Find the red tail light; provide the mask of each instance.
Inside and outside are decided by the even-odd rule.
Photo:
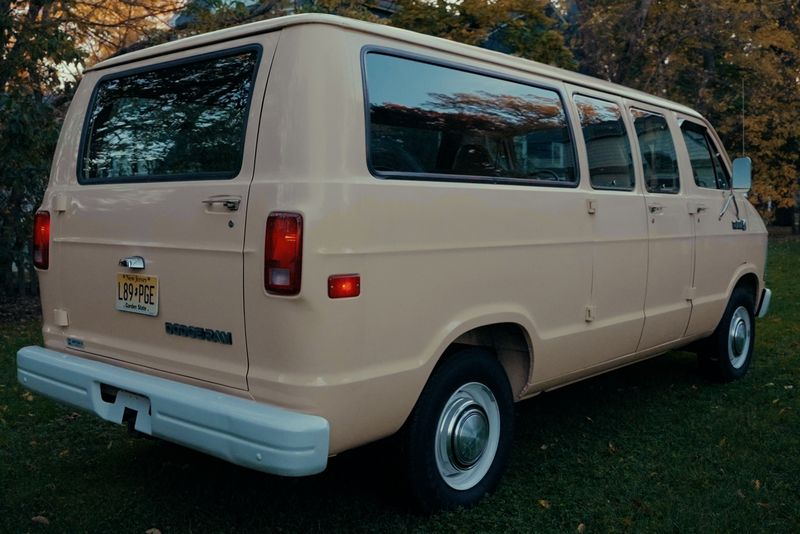
[[[356,297],[360,295],[360,275],[356,274],[351,275],[333,275],[328,278],[328,296],[332,299]]]
[[[265,289],[270,293],[282,295],[295,295],[300,292],[301,282],[302,252],[302,229],[303,223],[301,214],[282,212],[273,212],[268,217],[266,226],[264,274],[265,278]]]
[[[40,211],[35,214],[34,220],[33,239],[33,261],[34,265],[37,269],[46,270],[49,266],[50,219],[50,214],[46,211]]]

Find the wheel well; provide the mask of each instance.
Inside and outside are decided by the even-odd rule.
[[[440,361],[442,361],[465,346],[482,347],[497,357],[504,369],[508,378],[515,399],[519,399],[524,393],[529,381],[532,361],[532,350],[525,329],[516,323],[500,323],[478,327],[464,333],[451,343]]]
[[[757,293],[759,285],[758,278],[754,273],[746,273],[737,281],[736,288],[742,287],[749,291],[753,296],[756,306],[758,306],[759,296]]]

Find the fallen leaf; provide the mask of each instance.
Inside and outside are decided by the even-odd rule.
[[[64,449],[58,454],[59,458],[62,458],[68,455],[69,453],[69,449]]]
[[[539,499],[538,502],[539,506],[545,509],[550,509],[551,507],[551,505],[549,501],[543,499]]]
[[[33,396],[29,391],[25,391],[21,396],[23,399],[29,402],[33,401],[34,397]]]
[[[720,441],[718,445],[719,448],[723,448],[726,444],[727,440],[726,437],[723,437]]]
[[[618,450],[612,442],[609,442],[608,445],[608,450],[610,454],[615,454]]]
[[[765,387],[770,387],[775,385],[775,384],[771,382],[766,384],[765,383]]]
[[[585,532],[586,528],[585,524],[583,523],[579,523],[576,529],[576,530],[579,534],[583,534]]]
[[[541,450],[547,450],[548,447],[547,444],[542,444],[540,447]]]
[[[698,390],[698,389],[697,385],[692,384],[691,387],[692,390]]]
[[[145,534],[161,534],[161,532],[159,529],[155,528],[150,528],[145,531]]]
[[[585,419],[590,422],[593,422],[593,419],[591,417],[587,416],[586,415]]]
[[[793,385],[786,385],[785,384],[784,389],[789,390],[793,389]]]
[[[112,446],[113,442],[114,441],[109,441],[108,445],[107,446],[107,450],[110,450]]]
[[[762,508],[769,508],[769,504],[764,502],[757,502],[756,505]]]
[[[787,410],[788,409],[784,407],[783,409],[782,407],[778,414],[779,416],[784,414]]]
[[[50,523],[47,517],[46,517],[42,515],[38,515],[31,518],[31,520],[35,523],[45,525],[49,525]]]
[[[740,490],[737,490],[736,495],[737,493],[737,496],[743,499],[745,498],[745,497],[744,493]]]
[[[757,479],[752,481],[754,487],[756,491],[759,491],[761,488],[761,484],[760,480]]]
[[[777,398],[772,401],[773,404],[778,404],[776,403],[780,402],[780,399]]]

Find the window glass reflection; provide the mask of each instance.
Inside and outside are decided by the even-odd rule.
[[[237,174],[241,165],[245,126],[258,54],[255,50],[158,69],[134,73],[103,81],[98,85],[90,116],[82,163],[82,178],[86,181],[120,181],[157,179],[230,178]]]
[[[426,63],[377,53],[369,53],[366,59],[370,127],[370,152],[372,167],[378,173],[445,175],[515,178],[570,183],[575,181],[573,148],[564,110],[558,92]]]
[[[717,151],[707,132],[703,127],[684,120],[681,126],[682,135],[686,144],[693,172],[695,182],[699,187],[715,189],[728,189],[729,182],[725,168],[721,161],[721,156]]]
[[[678,164],[673,140],[665,117],[659,114],[637,109],[631,109],[642,159],[645,183],[648,192],[677,194],[680,190]]]
[[[635,178],[630,143],[619,106],[614,103],[578,95],[574,99],[578,111],[587,152],[590,173],[591,185],[596,189],[633,190],[635,183]]]

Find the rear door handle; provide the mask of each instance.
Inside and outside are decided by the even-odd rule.
[[[649,210],[651,214],[659,213],[663,211],[663,206],[659,204],[650,204],[649,206]]]
[[[241,201],[241,197],[237,196],[229,195],[216,195],[202,201],[202,203],[207,206],[210,207],[216,204],[221,204],[230,211],[238,211]]]
[[[118,264],[122,267],[128,268],[134,270],[143,270],[145,267],[145,261],[143,257],[139,256],[128,256],[130,257],[123,258],[119,260]]]

